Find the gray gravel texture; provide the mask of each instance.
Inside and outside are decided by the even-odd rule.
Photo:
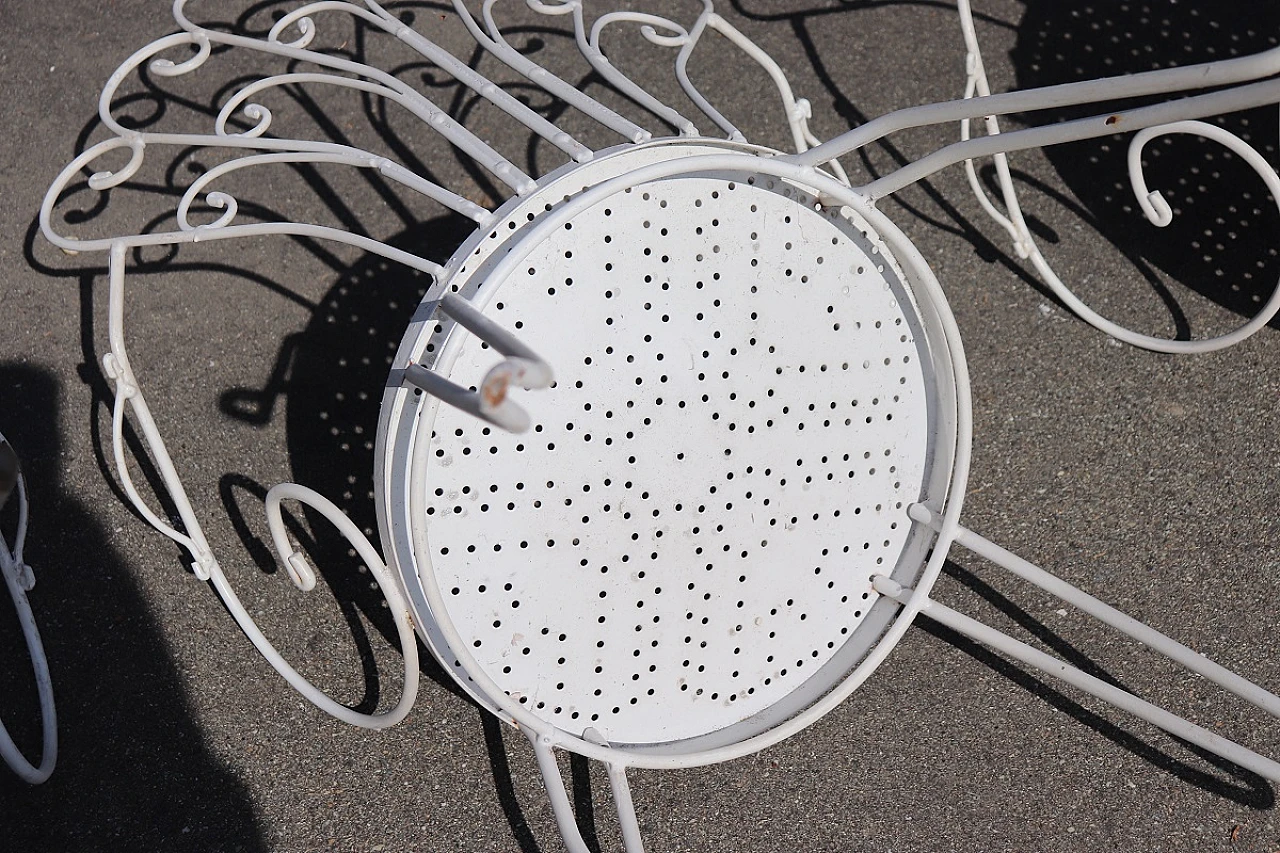
[[[62,254],[40,238],[34,216],[47,184],[77,152],[106,134],[94,117],[99,87],[129,52],[174,28],[160,0],[0,4],[0,235],[0,427],[21,451],[32,489],[30,558],[40,581],[32,594],[57,692],[62,755],[54,779],[35,790],[0,772],[0,848],[18,851],[550,851],[562,849],[525,740],[480,713],[428,662],[417,708],[399,728],[372,734],[329,720],[290,690],[261,660],[179,551],[126,505],[110,459],[110,388],[99,365],[107,347],[105,257]],[[1264,684],[1278,687],[1280,335],[1273,326],[1225,353],[1175,358],[1118,345],[1068,313],[1045,289],[951,168],[880,205],[925,254],[947,292],[965,338],[975,395],[975,460],[965,516],[968,525]],[[631,774],[649,851],[1278,851],[1274,786],[1206,759],[1165,735],[922,621],[863,689],[809,730],[756,756],[704,769]],[[292,478],[332,495],[363,527],[373,525],[371,443],[384,369],[424,282],[346,247],[268,238],[138,253],[127,313],[132,357],[214,548],[266,632],[309,675],[352,704],[387,706],[398,695],[400,656],[375,592],[331,548],[333,564],[317,594],[300,596],[272,566],[260,504],[268,485]],[[1277,276],[1275,205],[1258,178],[1216,146],[1181,137],[1151,156],[1151,185],[1165,189],[1181,217],[1163,233],[1140,218],[1126,181],[1122,138],[1016,155],[1013,163],[1032,222],[1059,274],[1105,315],[1156,334],[1204,336],[1226,330],[1266,299]],[[943,2],[738,1],[721,11],[776,57],[814,111],[813,130],[824,137],[895,108],[957,96],[965,61],[954,8]],[[1280,22],[1275,3],[1060,3],[981,2],[979,26],[995,90],[1216,58],[1274,46]],[[1108,676],[1266,754],[1280,754],[1280,725],[960,550],[936,590],[940,599]],[[228,182],[244,214],[339,224],[441,260],[467,232],[419,203],[349,169],[260,170]],[[487,178],[408,119],[338,91],[271,95],[276,121],[405,157],[480,202],[496,191]],[[218,159],[216,151],[153,151],[132,188],[98,196],[77,180],[55,219],[62,231],[89,236],[171,224],[175,192]],[[321,43],[367,56],[429,92],[476,131],[537,172],[560,162],[408,53],[323,15]],[[209,130],[234,81],[270,67],[233,51],[186,78],[127,83],[122,112],[149,126]],[[699,85],[758,142],[784,147],[788,137],[767,78],[723,44],[712,44],[690,66]],[[34,685],[12,613],[5,608],[0,656],[4,721],[29,750],[37,743]],[[565,760],[583,826],[603,851],[621,848],[602,768]],[[955,139],[948,126],[902,134],[847,163],[859,181]],[[618,64],[672,99],[671,51],[617,37]],[[280,4],[223,4],[192,2],[194,18],[263,31]],[[419,23],[469,61],[455,17],[443,4],[407,4]],[[1265,111],[1223,120],[1276,161],[1275,113]],[[547,28],[518,37],[549,64],[573,60],[564,32]],[[617,103],[579,64],[570,79]],[[697,4],[653,5],[689,22]],[[1053,116],[1015,116],[1006,126],[1053,121]],[[137,464],[134,477],[154,484],[154,470]]]

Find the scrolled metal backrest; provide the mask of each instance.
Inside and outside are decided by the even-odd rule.
[[[778,64],[717,13],[710,0],[691,4],[688,23],[649,13],[610,11],[590,19],[583,3],[528,1],[526,14],[535,23],[568,18],[579,57],[576,72],[605,80],[608,98],[593,97],[536,61],[513,41],[498,19],[519,7],[486,0],[476,15],[460,0],[451,8],[477,54],[468,61],[445,47],[432,14],[422,13],[417,27],[373,0],[360,4],[335,0],[307,3],[287,12],[257,36],[239,34],[240,27],[196,24],[188,15],[189,0],[175,0],[172,13],[181,31],[153,41],[130,56],[109,79],[99,99],[99,120],[110,135],[78,155],[55,180],[40,210],[41,227],[50,241],[70,254],[104,250],[109,256],[109,350],[103,357],[103,370],[116,387],[111,434],[117,475],[130,501],[149,523],[188,552],[195,577],[212,583],[254,645],[293,686],[324,711],[355,724],[380,728],[402,718],[412,703],[418,675],[413,628],[396,583],[365,537],[333,504],[309,489],[282,483],[267,496],[268,517],[278,554],[292,582],[305,592],[315,586],[315,573],[286,535],[279,506],[282,497],[306,503],[337,526],[372,572],[391,607],[405,654],[405,693],[395,709],[379,714],[361,714],[334,702],[295,671],[256,626],[233,592],[186,493],[178,463],[170,456],[128,354],[124,322],[128,257],[155,247],[280,236],[345,244],[385,258],[439,281],[447,272],[439,262],[364,233],[349,220],[336,225],[281,217],[259,192],[281,168],[294,172],[338,166],[373,175],[418,202],[405,202],[414,211],[422,204],[486,229],[503,201],[530,195],[546,173],[590,162],[602,148],[644,143],[657,136],[698,137],[703,130],[735,141],[746,137],[692,80],[688,61],[711,30],[760,65],[776,87],[797,153],[819,142],[808,129],[809,105],[795,98]],[[171,161],[161,195],[174,198],[173,208],[141,226],[108,237],[72,238],[54,228],[58,202],[83,190],[72,183],[87,170],[86,189],[103,194],[141,184],[144,166],[159,151]],[[331,126],[319,108],[309,110],[319,133],[300,134],[272,110],[273,96],[285,92],[306,109],[309,90],[345,90],[367,100],[375,126],[394,108],[413,118],[413,134],[381,134],[382,147],[355,143]],[[671,78],[688,103],[678,111],[632,79],[604,51],[610,33],[635,28],[650,52],[674,52]],[[124,436],[126,417],[135,423],[178,513],[175,521],[152,509],[132,480]],[[523,168],[499,150],[506,137],[531,138],[557,153],[547,168]],[[369,60],[366,35],[404,46],[411,61],[389,71]],[[510,126],[485,140],[456,115],[482,108],[494,108]],[[211,71],[217,88],[212,108],[163,87],[199,77]],[[151,84],[157,113],[142,120],[119,114],[143,94],[125,90],[134,77]],[[421,66],[454,90],[452,104],[438,104],[427,87],[403,79]],[[456,155],[475,186],[446,186],[432,157]],[[485,54],[526,82],[495,83],[473,68]],[[203,125],[161,131],[170,104],[186,105]],[[346,16],[350,26],[340,32],[358,43],[323,44],[321,23],[331,16]],[[223,84],[214,69],[227,56],[242,63],[267,63],[266,71],[230,64],[233,83]],[[177,166],[185,157],[198,174],[184,187],[175,180]],[[531,87],[551,98],[552,107],[537,110],[525,102]],[[255,179],[252,198],[233,188],[234,180]],[[580,125],[589,146],[552,119]],[[192,159],[193,151],[220,158],[210,166]],[[101,165],[124,156],[123,164],[107,168]]]
[[[51,240],[69,251],[106,250],[112,242],[146,245],[286,233],[343,241],[433,274],[438,268],[390,247],[338,229],[287,222],[240,224],[237,198],[214,185],[235,171],[262,166],[330,163],[371,170],[483,226],[491,211],[399,160],[361,147],[324,140],[274,135],[274,115],[261,96],[285,87],[334,87],[354,90],[402,108],[515,196],[532,192],[538,176],[527,173],[417,88],[385,70],[317,47],[317,16],[344,13],[366,28],[386,33],[479,98],[496,107],[526,132],[548,142],[574,163],[588,162],[596,152],[373,0],[364,5],[328,0],[304,5],[281,17],[264,36],[255,38],[196,25],[187,15],[188,0],[176,0],[172,11],[182,31],[157,40],[136,52],[112,75],[99,100],[100,120],[115,136],[88,149],[60,177],[46,202],[42,224]],[[649,13],[609,12],[587,24],[581,2],[548,4],[530,0],[528,7],[540,16],[572,18],[576,43],[590,69],[658,119],[654,128],[644,128],[539,65],[512,45],[495,20],[495,0],[484,2],[480,24],[461,0],[454,0],[453,10],[481,49],[611,133],[617,142],[644,142],[656,135],[701,136],[694,122],[637,84],[606,57],[600,45],[604,31],[632,23],[648,43],[661,48],[677,48],[674,75],[681,89],[720,135],[737,140],[746,138],[697,87],[688,74],[687,62],[708,29],[718,32],[762,66],[776,85],[798,153],[818,141],[807,128],[808,104],[795,99],[778,65],[714,10],[707,0],[691,27]],[[48,215],[51,202],[77,172],[117,149],[127,149],[130,160],[121,168],[94,172],[87,185],[101,192],[124,184],[138,173],[148,149],[162,146],[229,149],[237,155],[200,175],[183,193],[176,216],[178,230],[123,236],[113,240],[71,241],[59,236]],[[137,72],[171,79],[195,73],[208,63],[216,48],[256,52],[290,64],[287,72],[267,75],[241,86],[224,98],[210,132],[167,133],[131,128],[114,115],[121,85]],[[192,222],[192,207],[200,200],[216,213],[212,222]],[[178,62],[165,55],[185,47],[194,54]]]

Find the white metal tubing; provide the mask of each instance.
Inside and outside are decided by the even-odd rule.
[[[283,151],[342,154],[369,160],[383,159],[357,148],[330,142],[282,138],[268,138],[245,134],[181,134],[131,130],[121,125],[111,113],[111,104],[120,85],[134,70],[162,51],[194,42],[191,33],[179,33],[159,39],[136,51],[111,75],[99,99],[99,115],[105,125],[133,148],[134,157],[126,167],[113,174],[95,175],[91,182],[95,189],[105,189],[123,182],[135,173],[142,160],[142,147],[148,144],[186,145]],[[342,60],[326,61],[327,55],[298,50],[247,38],[227,36],[239,40],[231,43],[257,51],[310,62],[378,80],[374,83],[332,74],[314,74],[313,80],[323,79],[330,85],[361,89],[393,99],[480,163],[514,189],[520,190],[532,187],[532,179],[498,156],[480,157],[462,140],[449,135],[453,120],[411,88],[398,79],[370,67]],[[261,114],[253,119],[260,125],[248,133],[260,133],[270,119],[270,111],[258,104]],[[384,91],[397,93],[393,98]]]
[[[109,275],[108,327],[110,350],[103,360],[105,373],[116,385],[112,432],[114,457],[122,485],[136,508],[155,527],[187,550],[193,559],[192,570],[201,580],[209,577],[209,550],[181,484],[132,370],[124,340],[123,326],[125,245],[116,243],[110,251]],[[131,408],[145,440],[151,448],[160,474],[169,489],[180,518],[189,535],[182,534],[161,520],[144,502],[134,486],[127,467],[123,438],[123,420],[126,406]]]
[[[529,730],[527,734],[534,748],[536,758],[553,811],[560,834],[570,853],[592,853],[583,838],[574,815],[554,751],[554,742],[551,737]],[[629,853],[637,853],[629,848]]]
[[[421,93],[394,76],[370,66],[315,51],[291,47],[283,43],[267,41],[202,28],[190,21],[183,13],[187,0],[174,0],[173,13],[176,21],[187,33],[159,40],[137,52],[113,74],[100,99],[100,113],[106,125],[118,134],[149,138],[150,134],[126,130],[110,117],[109,108],[115,89],[131,71],[156,52],[153,48],[162,43],[168,48],[183,43],[198,43],[202,40],[280,56],[375,80],[419,103],[431,116],[427,124],[519,194],[533,189],[532,179],[494,149],[439,108]],[[193,70],[201,63],[195,63],[182,72]]]
[[[173,526],[162,520],[150,508],[137,490],[128,471],[123,435],[123,426],[127,407],[133,406],[136,419],[150,421],[150,412],[145,400],[132,383],[131,374],[126,365],[122,367],[113,351],[103,358],[104,371],[109,379],[115,383],[115,398],[112,411],[112,450],[118,476],[122,487],[133,506],[145,520],[160,532],[188,551],[194,561],[191,567],[194,573],[202,579],[207,579],[207,571],[203,568],[200,545],[190,537],[176,530]]]
[[[188,222],[187,216],[190,206],[201,192],[211,183],[229,173],[254,166],[277,164],[296,165],[306,163],[326,163],[375,169],[385,176],[430,198],[478,223],[484,222],[491,215],[488,210],[414,174],[393,161],[363,152],[319,153],[289,151],[277,153],[249,155],[223,163],[204,172],[185,190],[177,209],[178,226],[184,230],[195,229]],[[233,206],[216,222],[201,227],[222,227],[234,219],[235,211]],[[211,204],[216,198],[229,199],[234,206],[234,199],[226,193],[214,192],[207,196]]]
[[[452,382],[434,371],[419,364],[408,364],[404,371],[403,381],[442,401],[447,404],[471,413],[480,418],[478,394]]]
[[[440,300],[439,309],[503,355],[520,358],[543,365],[547,369],[548,377],[544,385],[533,387],[544,387],[551,383],[550,368],[535,352],[512,333],[487,317],[463,297],[453,293],[448,293]]]
[[[4,459],[6,464],[2,471],[0,483],[0,509],[4,506],[16,491],[18,498],[18,518],[11,557],[17,565],[23,566],[23,553],[29,518],[29,502],[26,489],[25,477],[22,472],[20,460],[13,446],[0,433],[0,459]],[[28,591],[34,587],[34,578],[28,568],[24,573],[23,588]]]
[[[606,767],[624,842],[624,846],[628,853],[643,853],[644,847],[626,773],[625,765],[610,761]]]
[[[482,11],[489,33],[481,29],[462,0],[452,0],[455,10],[477,42],[496,57],[553,95],[634,143],[646,142],[651,136],[649,132],[588,96],[517,51],[506,41],[491,15],[495,0],[485,0]]]
[[[1215,663],[1203,655],[1109,605],[967,528],[960,526],[955,541],[960,545],[1072,605],[1271,714],[1280,718],[1280,697]],[[936,523],[936,515],[921,503],[908,508],[908,514],[915,520],[930,527]]]
[[[1173,212],[1159,191],[1148,191],[1141,159],[1142,147],[1153,137],[1168,134],[1190,134],[1215,141],[1232,151],[1248,164],[1265,184],[1274,202],[1280,205],[1280,177],[1263,156],[1243,139],[1218,126],[1198,121],[1186,121],[1150,128],[1137,133],[1131,141],[1127,157],[1132,187],[1140,206],[1150,222],[1162,228],[1171,223]],[[1280,284],[1274,289],[1270,298],[1251,319],[1230,332],[1210,338],[1188,341],[1173,341],[1141,334],[1119,326],[1083,305],[1047,267],[1037,248],[1033,255],[1033,264],[1045,266],[1042,275],[1053,290],[1087,321],[1116,338],[1136,346],[1169,353],[1197,353],[1223,349],[1245,339],[1267,325],[1280,310]]]
[[[808,146],[805,134],[805,118],[798,106],[789,82],[776,62],[765,52],[730,23],[717,14],[711,14],[708,20],[710,25],[765,70],[779,91],[793,139],[793,144],[798,154],[805,151]]]
[[[973,192],[988,215],[1009,233],[1019,257],[1027,258],[1053,293],[1082,319],[1116,339],[1137,347],[1174,354],[1195,354],[1222,349],[1241,341],[1266,325],[1280,309],[1280,286],[1254,317],[1233,331],[1214,337],[1187,341],[1171,340],[1140,333],[1116,324],[1091,309],[1068,287],[1050,266],[1026,224],[1013,183],[1006,154],[998,152],[993,158],[1007,217],[996,209],[978,180],[973,160],[965,160],[966,175]],[[1217,141],[1243,158],[1267,185],[1273,199],[1280,199],[1280,181],[1266,159],[1245,141],[1218,126],[1196,121],[1186,121],[1144,129],[1135,134],[1129,145],[1128,161],[1131,183],[1138,202],[1149,221],[1162,228],[1171,222],[1172,211],[1159,192],[1148,192],[1140,154],[1146,142],[1159,135],[1178,133],[1192,134]],[[991,95],[973,21],[969,0],[958,0],[961,26],[967,50],[967,80],[965,97]],[[991,136],[1001,133],[997,116],[985,116],[986,132]],[[970,119],[961,121],[961,141],[970,139]]]
[[[595,22],[589,38],[586,32],[583,17],[583,4],[578,0],[552,4],[530,0],[530,8],[546,14],[565,14],[561,9],[571,10],[579,50],[596,71],[611,85],[679,131],[681,135],[696,136],[698,132],[694,124],[675,110],[659,101],[615,68],[598,47],[599,30],[611,21],[623,19],[637,23],[641,17],[651,26],[660,26],[670,29],[679,36],[687,35],[685,30],[674,22],[651,15],[641,16],[637,13],[613,13],[603,16]]]
[[[437,304],[437,309],[507,358],[489,370],[476,391],[465,389],[420,364],[410,364],[404,369],[403,380],[451,405],[509,431],[519,433],[527,430],[531,422],[526,412],[508,396],[509,387],[514,384],[529,390],[547,388],[554,382],[552,368],[530,348],[511,333],[479,312],[466,299],[449,292]]]
[[[974,158],[1106,136],[1215,115],[1235,112],[1280,102],[1280,79],[1272,79],[1218,92],[1173,100],[1157,105],[1103,114],[1087,118],[984,137],[951,144],[862,187],[861,191],[874,201],[925,178],[950,165]],[[1006,96],[996,95],[989,98],[971,98],[962,102],[980,106]],[[801,163],[825,146],[819,146],[801,155],[787,157]]]
[[[1262,79],[1280,73],[1280,48],[1274,48],[1248,57],[1081,82],[1056,85],[1035,89],[912,107],[888,113],[790,159],[806,165],[815,165],[858,149],[889,134],[910,128],[1013,113],[1028,112],[1096,102],[1113,101],[1150,95],[1171,95],[1180,91],[1201,89]],[[1118,126],[1114,133],[1126,129]]]
[[[531,421],[526,411],[506,395],[510,384],[528,385],[523,381],[527,374],[545,373],[534,363],[519,358],[508,358],[490,369],[480,387],[474,391],[462,387],[420,364],[410,364],[403,370],[403,381],[449,405],[510,432],[523,434],[531,425]]]
[[[343,11],[380,28],[384,28],[385,24],[383,17],[374,11],[343,0],[318,0],[298,7],[280,17],[275,22],[267,36],[268,41],[286,44],[291,47],[304,48],[309,46],[314,39],[317,29],[313,15],[326,11]],[[296,24],[300,33],[298,38],[290,42],[281,42],[280,37],[284,31]]]
[[[626,765],[608,761],[606,768],[624,841],[624,846],[628,853],[643,853],[643,842],[640,832],[634,805],[626,775]],[[589,728],[583,731],[583,739],[607,747],[608,741],[597,728]]]
[[[1226,739],[1108,683],[933,600],[922,602],[921,613],[966,636],[1018,660],[1134,715],[1174,735],[1224,758],[1273,782],[1280,782],[1280,764],[1234,742]],[[875,582],[876,590],[904,604],[923,597],[881,575]]]
[[[265,509],[272,538],[280,560],[304,578],[309,576],[314,587],[314,575],[301,552],[293,548],[285,529],[280,504],[283,499],[292,499],[310,506],[336,527],[339,532],[356,551],[374,578],[384,596],[395,621],[404,664],[404,681],[401,698],[393,708],[378,714],[358,714],[336,703],[316,704],[334,716],[367,728],[384,728],[400,722],[408,713],[415,701],[419,682],[419,670],[416,638],[406,604],[393,577],[387,569],[380,556],[357,526],[332,502],[310,488],[293,483],[280,483],[270,489],[266,495]]]
[[[619,820],[625,848],[630,853],[644,853],[644,847],[624,765],[612,762],[607,764],[607,770]]]
[[[965,160],[966,175],[972,191],[988,215],[1008,232],[1020,257],[1026,257],[1035,244],[1025,224],[1009,169],[1007,155],[1000,153],[993,157],[1002,196],[1008,213],[1007,217],[998,211],[979,182],[973,160]],[[969,0],[958,0],[958,9],[963,37],[966,47],[966,70],[967,78],[964,97],[989,97],[991,93],[977,36]],[[996,135],[1001,132],[998,117],[991,115],[984,118],[987,135]],[[960,124],[962,142],[970,138],[970,119],[963,119]]]
[[[42,233],[54,245],[70,252],[113,250],[118,245],[126,249],[144,246],[158,246],[254,236],[280,235],[310,237],[329,240],[354,246],[438,278],[442,271],[440,265],[373,239],[332,227],[290,222],[274,222],[243,225],[227,224],[226,217],[220,217],[217,224],[198,226],[188,231],[182,230],[86,240],[76,240],[59,235],[52,225],[53,207],[72,179],[105,153],[121,147],[132,147],[130,140],[117,137],[105,140],[76,157],[59,175],[45,195],[39,214]],[[192,136],[208,144],[211,136]],[[225,205],[230,197],[225,193],[219,193]],[[196,141],[177,144],[201,144]]]
[[[12,550],[0,532],[0,570],[15,608],[31,661],[40,705],[42,738],[40,764],[34,764],[24,756],[13,741],[2,721],[0,721],[0,757],[23,780],[34,785],[46,782],[55,768],[57,756],[57,729],[56,710],[47,658],[27,594],[34,584],[34,576],[22,557],[29,508],[25,480],[20,470],[16,470],[13,485],[18,497],[19,519]],[[16,466],[18,458],[1,433],[0,446],[8,448]],[[0,506],[4,505],[10,493],[0,497]]]
[[[593,152],[585,146],[506,92],[471,69],[451,54],[436,45],[411,28],[396,21],[394,29],[390,26],[384,27],[399,39],[532,131],[547,140],[578,162],[586,162],[592,158]],[[372,6],[377,6],[370,0],[365,0]]]
[[[681,46],[676,61],[676,75],[681,86],[696,106],[727,134],[729,139],[736,141],[745,141],[745,138],[735,125],[713,106],[690,79],[687,69],[688,61],[709,23],[714,25],[714,19],[718,17],[714,12],[712,0],[703,0],[703,10]]]
[[[0,536],[0,567],[15,608],[32,663],[41,708],[42,749],[39,764],[34,764],[24,756],[13,741],[4,725],[0,721],[0,757],[23,780],[34,785],[43,783],[49,778],[55,768],[57,756],[57,722],[51,679],[46,655],[28,598],[19,580],[20,570]]]

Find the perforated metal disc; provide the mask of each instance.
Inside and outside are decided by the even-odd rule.
[[[896,570],[912,532],[905,508],[925,491],[934,457],[933,382],[917,316],[901,272],[875,235],[849,210],[822,209],[811,192],[771,177],[696,175],[649,183],[581,213],[533,249],[517,276],[489,295],[486,313],[536,349],[557,372],[553,389],[519,394],[535,426],[516,436],[408,391],[384,415],[388,536],[410,593],[432,571],[468,650],[500,687],[532,712],[571,733],[595,726],[615,743],[652,744],[698,738],[762,713],[798,690],[850,643],[876,600],[869,578]],[[467,260],[449,285],[473,290],[506,237],[554,204],[536,197],[465,248]],[[459,328],[451,380],[475,386],[500,356]],[[400,357],[430,361],[454,329],[425,323],[409,334]],[[429,553],[413,553],[406,491],[422,488]],[[403,482],[405,461],[414,452],[430,453],[425,484]],[[431,419],[429,446],[411,448],[419,417]],[[825,692],[848,667],[828,668],[810,692]],[[575,185],[554,192],[556,204],[592,175],[574,175]],[[633,165],[625,162],[593,166],[618,175]],[[447,668],[457,668],[452,651],[437,649]]]

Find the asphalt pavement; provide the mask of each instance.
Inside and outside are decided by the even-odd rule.
[[[48,651],[59,712],[60,764],[49,783],[34,789],[0,771],[0,848],[18,851],[551,851],[563,849],[526,740],[480,711],[426,658],[417,706],[399,727],[371,733],[328,719],[289,688],[257,654],[183,553],[131,509],[112,461],[105,255],[59,251],[40,236],[36,215],[46,188],[79,151],[109,135],[95,116],[100,88],[129,53],[177,28],[161,0],[0,4],[0,428],[21,454],[33,504],[26,557],[39,579],[30,599]],[[1280,689],[1280,325],[1218,354],[1170,357],[1117,344],[1059,304],[952,166],[879,205],[926,257],[946,292],[964,337],[974,391],[974,464],[964,512],[967,525],[1267,687]],[[862,689],[812,727],[766,752],[708,768],[631,774],[640,822],[649,851],[1280,851],[1275,784],[1206,756],[1148,726],[921,619]],[[255,618],[303,672],[355,707],[388,707],[399,694],[401,655],[368,577],[336,568],[313,594],[301,595],[274,567],[260,505],[269,485],[293,479],[327,493],[363,527],[374,527],[372,446],[385,370],[426,281],[352,248],[309,239],[266,237],[132,252],[127,323],[131,358],[211,542]],[[1205,337],[1227,331],[1265,303],[1279,274],[1276,200],[1240,158],[1194,137],[1154,141],[1148,176],[1178,213],[1164,232],[1143,220],[1128,183],[1123,136],[1012,156],[1029,222],[1059,276],[1101,313],[1154,335]],[[773,55],[813,110],[812,129],[822,139],[895,109],[959,96],[966,60],[954,5],[944,2],[735,1],[718,11]],[[995,91],[1223,58],[1276,46],[1280,17],[1273,3],[1099,3],[979,2],[978,29]],[[956,549],[935,596],[1271,756],[1280,755],[1280,724],[971,554]],[[468,230],[364,172],[319,166],[243,173],[229,184],[244,216],[318,222],[376,238],[443,261]],[[277,124],[389,153],[485,205],[500,193],[493,180],[411,118],[350,91],[282,88],[266,98]],[[171,226],[177,197],[222,155],[175,145],[149,152],[132,185],[98,194],[77,177],[56,211],[55,227],[83,239]],[[375,63],[429,93],[457,119],[537,174],[561,162],[428,63],[332,12],[317,15],[319,44]],[[134,76],[116,106],[135,127],[210,133],[219,107],[253,75],[284,68],[232,49],[186,77]],[[790,139],[769,79],[741,53],[710,39],[688,66],[693,80],[756,143],[785,148]],[[38,743],[36,690],[11,608],[0,608],[0,717],[29,752]],[[577,759],[564,763],[585,834],[604,851],[622,849],[604,769]],[[950,126],[900,133],[845,163],[858,184],[958,138]],[[673,50],[631,35],[605,42],[617,65],[677,103]],[[516,43],[548,66],[575,60],[563,22],[498,5],[521,24]],[[496,62],[474,55],[448,3],[397,5],[459,57],[497,75]],[[192,19],[262,35],[285,4],[191,2]],[[1220,121],[1277,163],[1276,114],[1264,109]],[[579,64],[568,79],[660,130]],[[163,515],[154,466],[142,461],[131,474]],[[697,2],[643,5],[691,24]],[[1056,113],[1010,117],[1006,128],[1056,121]],[[593,146],[608,136],[567,114]],[[526,86],[519,93],[554,115],[546,96]]]

